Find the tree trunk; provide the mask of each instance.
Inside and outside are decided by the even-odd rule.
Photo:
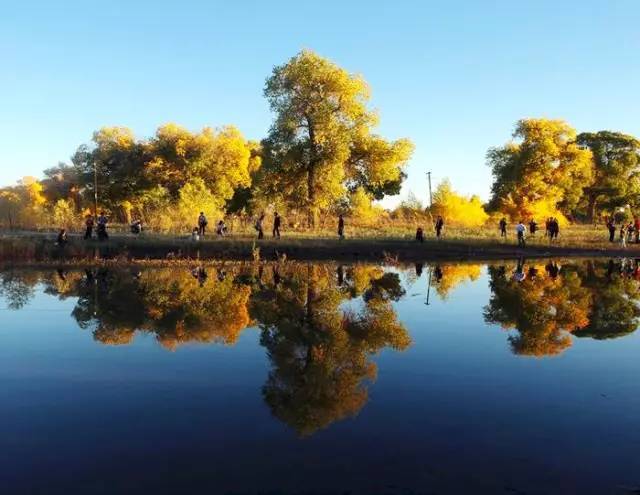
[[[315,172],[315,167],[313,164],[308,167],[307,186],[308,219],[308,228],[315,229],[316,223],[315,194],[315,185],[316,181]]]
[[[588,206],[587,211],[588,215],[588,219],[590,223],[595,223],[596,217],[596,212],[597,196],[594,194],[590,194],[588,200]]]

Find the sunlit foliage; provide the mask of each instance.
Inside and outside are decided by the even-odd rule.
[[[582,189],[593,177],[592,152],[576,143],[576,131],[564,121],[543,119],[524,119],[519,121],[513,134],[514,140],[502,147],[490,149],[487,155],[487,161],[492,170],[494,181],[492,187],[491,207],[509,215],[514,220],[546,215],[550,206],[557,210],[551,216],[559,216],[561,211],[569,212],[576,208],[583,194]]]
[[[484,225],[489,217],[485,211],[482,203],[478,196],[473,196],[468,198],[456,193],[453,189],[449,180],[444,180],[437,188],[433,196],[433,200],[432,215],[441,215],[448,223],[468,227],[475,227]]]
[[[284,64],[274,68],[272,76],[266,82],[265,93],[275,117],[268,137],[263,141],[264,159],[259,194],[282,198],[290,208],[304,207],[308,213],[309,226],[315,225],[318,214],[322,211],[336,206],[348,191],[363,187],[372,197],[380,198],[389,193],[396,194],[404,176],[402,171],[414,148],[408,140],[388,142],[371,132],[377,124],[377,115],[367,108],[369,89],[362,77],[351,74],[330,61],[306,49]]]

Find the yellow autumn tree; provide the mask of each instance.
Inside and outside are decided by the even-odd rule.
[[[371,195],[365,191],[363,187],[359,187],[349,195],[349,213],[356,223],[363,224],[367,224],[374,221],[384,214],[384,210],[373,203]]]
[[[440,183],[433,196],[432,215],[441,215],[447,223],[467,227],[477,227],[482,225],[488,220],[489,216],[485,211],[481,201],[477,196],[467,197],[460,195],[454,191],[448,179]]]
[[[577,206],[583,195],[583,187],[591,183],[594,170],[591,151],[576,142],[576,132],[566,121],[543,119],[524,119],[519,121],[513,134],[513,140],[504,146],[490,149],[487,154],[487,163],[491,167],[494,180],[492,186],[491,209],[507,213],[512,219],[553,216],[559,217],[560,211],[568,212]]]

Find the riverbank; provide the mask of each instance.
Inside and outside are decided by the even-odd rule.
[[[254,238],[240,237],[212,238],[194,242],[187,238],[157,235],[149,236],[114,235],[107,242],[85,241],[79,236],[70,236],[68,243],[62,248],[55,243],[55,235],[40,233],[2,233],[0,237],[0,264],[20,264],[58,262],[77,262],[93,260],[143,261],[212,260],[266,260],[287,259],[305,261],[317,260],[406,262],[438,260],[485,260],[524,257],[531,258],[562,257],[631,257],[640,256],[640,245],[632,244],[623,249],[619,244],[600,243],[591,245],[572,246],[564,244],[545,243],[538,241],[523,248],[519,247],[511,240],[505,241],[489,239],[428,239],[422,244],[413,240],[393,238],[360,238],[340,240],[335,238],[290,238],[258,240]]]

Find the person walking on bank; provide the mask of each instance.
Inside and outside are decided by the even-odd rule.
[[[552,217],[550,220],[549,224],[550,238],[552,240],[556,239],[557,240],[559,232],[559,223],[557,219],[558,218]]]
[[[499,221],[500,236],[506,238],[507,234],[507,222],[505,217],[504,217]]]
[[[85,240],[89,240],[92,238],[94,226],[94,219],[92,215],[88,215],[86,218],[85,222],[85,226],[86,228],[84,238]]]
[[[435,225],[436,237],[439,239],[441,236],[442,230],[444,226],[444,221],[442,217],[443,216],[438,216]]]
[[[281,219],[280,215],[276,212],[275,211],[273,226],[273,231],[272,233],[274,238],[280,239],[280,231]]]
[[[416,241],[421,242],[419,243],[424,243],[424,232],[422,228],[423,227],[418,227],[416,231],[416,233],[415,237]]]
[[[622,248],[626,248],[627,229],[624,223],[623,222],[620,228],[620,243]]]
[[[518,241],[518,246],[521,247],[525,247],[525,238],[526,228],[522,220],[517,224],[516,228],[516,232]]]
[[[609,232],[609,243],[613,243],[615,239],[615,235],[616,229],[615,222],[612,216],[607,221],[607,228]]]
[[[256,221],[255,226],[254,226],[258,234],[258,239],[264,239],[263,224],[265,216],[263,212]]]
[[[208,223],[208,222],[205,215],[204,216],[204,212],[200,212],[198,219],[198,233],[201,238],[205,236],[206,227]]]
[[[57,245],[60,247],[64,247],[67,243],[68,242],[66,230],[65,228],[61,228],[57,236]]]
[[[338,230],[337,232],[340,240],[344,240],[344,227],[345,227],[343,215],[341,213],[338,218]]]
[[[535,220],[536,219],[531,219],[529,223],[529,231],[532,236],[534,236],[536,231],[537,231],[537,224]]]

